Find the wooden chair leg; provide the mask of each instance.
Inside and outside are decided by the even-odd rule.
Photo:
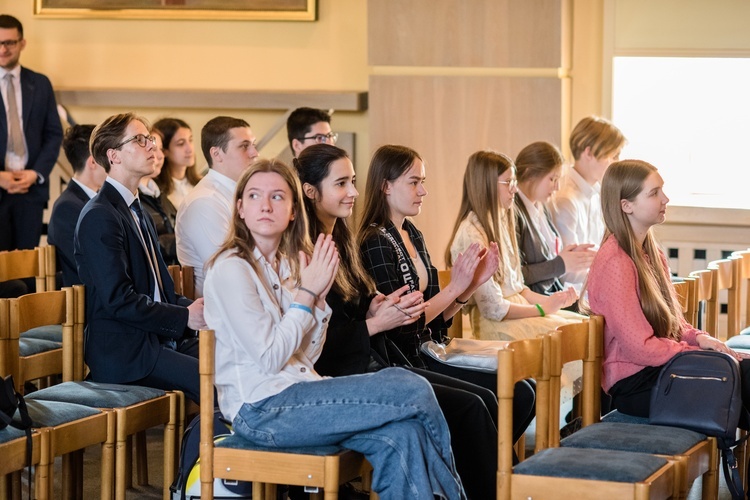
[[[136,481],[139,486],[145,486],[149,484],[148,475],[148,459],[147,455],[146,432],[142,431],[135,434],[134,438],[135,448],[136,480]]]
[[[53,486],[52,468],[54,457],[51,456],[51,451],[50,434],[48,430],[42,429],[40,439],[40,463],[36,465],[35,474],[35,479],[36,495],[37,500],[47,500],[52,498]],[[18,500],[20,500],[20,488],[19,495]]]
[[[126,489],[132,488],[133,462],[132,464],[133,456],[133,436],[129,434],[126,438],[126,447],[125,451],[126,455],[126,460],[125,485]],[[118,432],[119,430],[119,424],[118,426]]]
[[[116,432],[115,455],[115,500],[125,500],[126,496],[125,492],[128,486],[127,476],[129,471],[128,436],[124,434],[126,433],[125,411],[120,409],[116,409]]]
[[[22,483],[21,476],[22,474],[19,470],[9,475],[10,484],[11,490],[11,496],[12,500],[21,500],[22,496]],[[35,478],[38,477],[38,473],[35,474]],[[37,498],[39,495],[37,492]]]
[[[61,481],[62,487],[62,496],[63,500],[73,500],[75,493],[75,473],[74,458],[72,453],[62,456],[62,477]]]
[[[109,410],[107,424],[107,440],[101,446],[102,451],[101,462],[101,492],[100,496],[101,500],[112,500],[114,493],[115,455],[116,431],[116,413]]]
[[[266,492],[264,483],[254,481],[252,484],[252,498],[259,500],[265,500],[266,496]]]
[[[169,421],[164,428],[164,473],[163,496],[163,500],[170,500],[170,486],[174,479],[175,473],[176,451],[178,422],[181,410],[180,397],[175,393],[170,393],[170,417]]]

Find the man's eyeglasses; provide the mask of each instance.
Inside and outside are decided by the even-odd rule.
[[[14,48],[20,43],[21,39],[17,39],[19,40],[8,40],[0,41],[0,46],[10,49]]]
[[[314,140],[316,144],[330,143],[334,146],[338,138],[338,133],[332,132],[327,134],[318,134],[307,136],[301,138],[302,141],[309,140]]]
[[[149,142],[155,147],[155,136],[146,136],[142,134],[138,134],[125,140],[111,149],[118,149],[127,144],[135,140],[139,146],[145,148]]]
[[[499,184],[503,184],[507,185],[509,190],[511,190],[517,188],[518,182],[516,178],[506,181],[498,181]]]

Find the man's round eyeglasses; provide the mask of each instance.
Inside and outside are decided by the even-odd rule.
[[[498,181],[499,184],[503,184],[507,185],[509,189],[513,189],[517,187],[518,183],[517,179],[510,179],[512,180],[504,181]]]
[[[302,141],[309,140],[314,140],[318,144],[329,143],[335,145],[338,138],[338,133],[332,132],[326,134],[316,134],[309,136],[305,136],[301,138]]]
[[[14,48],[20,43],[21,39],[17,39],[19,40],[8,40],[0,41],[0,46],[10,49]]]
[[[125,140],[111,149],[118,149],[126,144],[131,142],[136,141],[139,146],[145,148],[149,142],[155,146],[155,136],[146,136],[142,134],[138,134]]]

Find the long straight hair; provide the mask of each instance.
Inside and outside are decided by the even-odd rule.
[[[293,162],[303,186],[307,183],[316,189],[316,198],[304,197],[304,204],[309,222],[309,235],[312,241],[326,230],[317,215],[316,206],[324,196],[322,183],[330,174],[331,165],[337,160],[349,158],[345,150],[329,144],[320,144],[311,146],[303,150]],[[333,228],[332,235],[340,256],[340,263],[333,287],[345,302],[352,302],[355,297],[364,294],[369,295],[374,293],[375,287],[371,277],[364,268],[354,234],[346,219],[337,219]]]
[[[463,180],[462,200],[459,211],[445,255],[447,265],[452,267],[451,247],[461,223],[467,218],[471,211],[475,214],[484,233],[489,243],[496,242],[501,250],[501,231],[507,231],[513,247],[517,247],[514,206],[504,209],[499,206],[498,183],[498,177],[508,170],[515,168],[512,160],[502,153],[486,150],[476,152],[469,157]],[[495,277],[499,284],[504,282],[504,266],[498,266]],[[512,256],[512,265],[516,268],[519,263],[517,251]],[[504,259],[511,257],[500,255]]]
[[[247,184],[254,174],[261,173],[275,173],[281,176],[289,187],[292,194],[292,207],[294,219],[290,221],[282,236],[277,252],[280,257],[286,257],[290,264],[292,279],[298,282],[300,269],[299,252],[302,251],[309,255],[312,254],[313,245],[308,235],[308,226],[307,217],[302,204],[302,194],[300,181],[292,168],[277,160],[271,159],[258,159],[242,175],[238,181],[234,196],[234,205],[229,234],[220,248],[209,260],[206,265],[206,270],[212,266],[220,254],[226,251],[232,251],[236,255],[247,261],[260,276],[261,271],[253,254],[256,244],[253,235],[238,212],[238,201],[242,199]]]
[[[602,244],[611,234],[615,237],[619,245],[634,262],[637,271],[641,305],[644,314],[657,337],[679,340],[681,336],[681,325],[682,315],[670,277],[662,262],[661,253],[651,228],[647,232],[643,245],[639,245],[627,215],[622,211],[622,200],[634,201],[643,189],[646,178],[658,170],[652,165],[642,160],[625,160],[611,164],[603,177],[601,191],[602,206],[606,229]]]
[[[394,145],[386,145],[379,148],[373,156],[369,167],[365,191],[365,200],[363,212],[358,229],[358,244],[360,245],[378,231],[376,226],[383,226],[390,218],[390,209],[385,192],[386,182],[393,182],[409,170],[416,160],[422,161],[420,155],[412,149],[404,146]]]
[[[158,130],[162,137],[163,149],[168,150],[174,135],[181,128],[185,128],[191,130],[190,126],[183,120],[176,118],[163,118],[154,123],[153,128]],[[174,189],[174,181],[171,174],[171,168],[169,160],[165,153],[165,161],[160,174],[155,180],[161,191],[167,195],[171,194]],[[197,170],[195,163],[186,167],[186,177],[191,185],[195,186],[200,181],[201,177]]]

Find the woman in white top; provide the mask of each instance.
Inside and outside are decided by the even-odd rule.
[[[387,368],[376,373],[326,379],[315,373],[314,364],[322,350],[331,311],[325,301],[338,269],[338,255],[331,236],[319,236],[312,252],[299,179],[289,167],[275,160],[259,160],[239,178],[230,233],[225,243],[208,263],[204,290],[206,323],[216,331],[216,385],[221,412],[233,422],[234,431],[254,444],[276,448],[337,445],[363,453],[374,468],[372,488],[384,499],[432,498],[459,499],[466,497],[454,465],[448,429],[428,381],[401,368]]]
[[[163,143],[165,158],[164,166],[160,175],[156,180],[162,194],[162,202],[165,206],[170,203],[175,213],[179,208],[182,201],[193,188],[202,179],[195,166],[195,152],[192,131],[186,122],[177,118],[163,118],[154,123],[154,128],[159,130],[163,137]]]
[[[477,243],[485,246],[495,242],[500,247],[501,263],[493,277],[479,286],[467,304],[475,338],[490,340],[510,340],[535,337],[562,324],[580,320],[581,316],[561,309],[574,303],[577,298],[575,291],[571,289],[544,295],[532,291],[524,284],[516,238],[513,202],[518,187],[513,162],[505,155],[490,151],[479,151],[470,156],[464,176],[462,202],[449,247],[446,253],[446,260],[449,264],[472,244]]]

